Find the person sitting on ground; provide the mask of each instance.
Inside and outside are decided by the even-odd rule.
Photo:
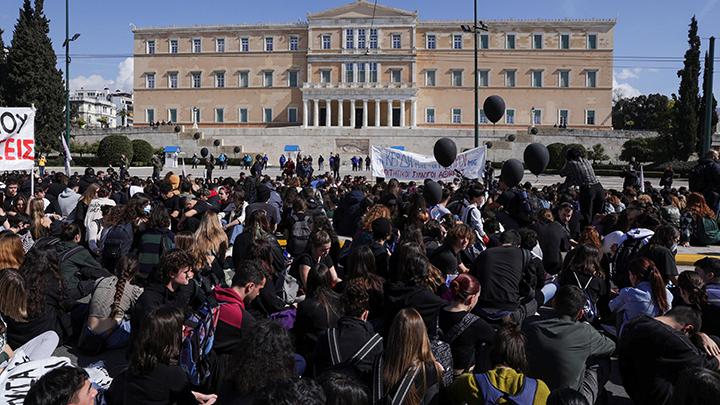
[[[363,386],[359,381],[345,374],[337,372],[329,372],[320,376],[319,381],[327,399],[326,405],[364,404],[369,403],[369,396],[367,391],[367,387]]]
[[[580,288],[588,297],[588,307],[583,315],[583,319],[589,322],[594,322],[599,319],[598,302],[608,294],[607,284],[603,273],[600,266],[600,253],[598,249],[586,244],[575,247],[572,259],[565,269],[563,269],[558,279],[559,286],[573,285]]]
[[[479,298],[481,287],[477,280],[469,274],[461,274],[450,282],[451,303],[440,311],[439,320],[439,325],[444,334],[444,341],[450,344],[452,351],[454,374],[459,375],[465,372],[472,372],[476,367],[481,370],[489,368],[487,356],[489,348],[493,341],[495,333],[488,323],[481,318],[471,313]]]
[[[563,388],[552,391],[547,400],[547,405],[588,405],[587,401],[583,395],[576,390],[569,388]]]
[[[671,307],[673,300],[673,295],[666,287],[663,279],[656,267],[649,259],[638,257],[630,262],[628,266],[631,287],[622,288],[618,296],[609,302],[610,310],[621,315],[619,321],[620,328],[618,334],[620,334],[624,325],[631,320],[641,315],[645,315],[653,317],[666,313]]]
[[[157,308],[167,306],[180,309],[184,311],[189,304],[192,293],[188,286],[193,278],[193,261],[190,255],[180,249],[174,249],[162,255],[160,268],[161,278],[158,282],[152,281],[147,285],[135,304],[131,319],[131,330],[138,330],[150,312]]]
[[[252,404],[274,385],[277,381],[288,380],[298,375],[298,368],[302,368],[301,358],[297,358],[293,352],[292,342],[288,333],[280,324],[269,320],[260,320],[255,326],[242,336],[236,350],[231,357],[228,370],[225,374],[221,375],[222,381],[218,395],[217,405]]]
[[[705,405],[715,402],[720,396],[720,373],[704,368],[697,367],[683,371],[678,378],[677,388],[674,392],[673,399],[673,404],[694,405]]]
[[[678,244],[680,240],[680,233],[673,225],[661,225],[655,229],[655,232],[646,245],[640,250],[639,255],[650,260],[656,265],[666,284],[671,282],[677,285],[677,277],[679,273],[675,259]]]
[[[480,253],[473,264],[472,275],[476,277],[483,287],[480,294],[480,298],[474,312],[487,320],[497,321],[509,315],[517,322],[535,313],[537,304],[534,298],[523,302],[520,295],[520,286],[523,275],[529,265],[532,253],[520,248],[521,239],[519,233],[515,230],[508,230],[502,233],[500,240],[501,246],[490,248]]]
[[[554,300],[553,313],[548,316],[535,316],[527,319],[523,325],[523,331],[527,339],[527,348],[529,367],[528,375],[541,379],[547,383],[551,390],[567,387],[580,391],[590,404],[595,404],[600,396],[609,377],[610,367],[610,356],[615,349],[615,343],[600,333],[587,323],[581,322],[587,298],[581,288],[574,285],[566,285],[559,288]]]
[[[300,282],[302,286],[306,286],[308,275],[311,271],[321,265],[325,266],[330,271],[331,277],[331,282],[333,286],[340,281],[337,275],[335,267],[330,256],[331,242],[330,236],[324,231],[319,231],[312,234],[310,238],[308,251],[295,259],[292,265],[291,274]]]
[[[688,195],[685,211],[680,220],[682,232],[680,241],[683,246],[698,246],[715,245],[720,244],[720,230],[717,223],[718,217],[711,207],[707,204],[703,195],[699,193],[692,193]]]
[[[515,322],[509,321],[500,326],[490,353],[490,358],[493,368],[485,373],[479,374],[466,373],[458,377],[449,388],[449,395],[453,404],[481,405],[495,403],[505,397],[505,403],[511,403],[533,405],[545,404],[549,393],[548,387],[543,381],[529,377],[523,374],[528,367],[528,363],[526,355],[525,338]]]
[[[700,304],[698,308],[702,310],[703,316],[703,327],[702,331],[710,335],[716,336],[720,336],[720,259],[708,257],[699,260],[694,263],[695,273],[701,278],[704,285],[701,287],[704,292],[704,304]],[[680,286],[685,284],[678,281]]]
[[[389,329],[386,347],[394,349],[385,351],[374,371],[374,380],[382,382],[377,386],[373,383],[373,400],[378,401],[384,398],[393,398],[395,403],[421,404],[434,405],[440,404],[440,397],[439,392],[441,381],[442,366],[437,362],[431,350],[428,334],[421,316],[414,308],[404,308],[396,315]]]
[[[178,364],[182,346],[182,334],[184,315],[180,309],[171,307],[160,307],[151,311],[139,329],[133,329],[133,350],[131,351],[128,368],[115,378],[104,397],[108,405],[127,405],[141,403],[173,404],[184,405],[213,403],[217,396],[192,392],[187,375]]]
[[[45,374],[31,386],[24,400],[24,404],[41,405],[94,405],[96,397],[98,392],[92,384],[86,371],[80,367],[70,366],[63,366],[54,369]]]
[[[462,224],[455,224],[448,232],[443,243],[430,257],[430,262],[442,272],[444,276],[451,275],[456,275],[462,273],[468,273],[469,269],[463,264],[459,256],[461,252],[473,244],[475,240],[475,235],[472,229],[468,225]]]
[[[62,225],[62,231],[60,235],[60,241],[55,246],[58,253],[58,257],[60,265],[60,271],[65,283],[65,298],[69,300],[77,300],[91,294],[94,290],[97,280],[111,275],[91,254],[86,248],[79,244],[81,240],[81,230],[77,224],[71,223]]]
[[[375,259],[375,267],[377,274],[386,279],[389,279],[390,263],[390,258],[391,254],[386,244],[386,243],[392,236],[392,224],[390,220],[384,217],[380,217],[372,222],[371,228],[372,230],[372,240],[369,245]]]
[[[676,306],[664,315],[655,318],[641,316],[630,322],[625,326],[618,345],[619,364],[624,387],[630,398],[637,405],[671,405],[680,372],[690,367],[703,367],[717,371],[719,364],[717,356],[709,357],[694,345],[692,340],[697,339],[697,335],[702,326],[700,312],[688,306]]]
[[[383,352],[382,338],[376,334],[372,325],[368,322],[370,298],[362,279],[354,279],[347,283],[342,299],[345,315],[340,318],[337,323],[337,328],[329,329],[319,335],[315,348],[314,357],[315,374],[320,375],[324,372],[337,369],[362,382],[367,386],[371,386],[372,367],[376,360]]]

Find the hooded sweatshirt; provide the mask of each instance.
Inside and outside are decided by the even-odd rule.
[[[90,250],[94,252],[98,250],[98,243],[102,230],[101,222],[102,218],[102,206],[117,206],[114,200],[107,198],[96,198],[91,201],[88,207],[84,221],[86,232],[86,237]]]
[[[215,298],[220,306],[219,311],[219,318],[215,332],[215,340],[213,346],[213,350],[219,354],[225,354],[230,353],[237,348],[237,344],[240,339],[242,329],[251,327],[254,322],[253,316],[245,310],[245,303],[238,293],[232,288],[216,288],[214,291]]]
[[[632,287],[622,288],[618,296],[609,302],[609,307],[612,312],[622,312],[623,320],[622,318],[621,330],[618,334],[619,337],[622,328],[627,322],[641,315],[646,315],[652,317],[662,315],[659,307],[654,304],[651,293],[651,284],[645,280]],[[669,311],[673,300],[673,296],[669,290],[665,289]]]
[[[69,188],[66,188],[58,197],[58,205],[60,209],[60,215],[67,218],[77,205],[77,204],[81,197],[82,196]]]

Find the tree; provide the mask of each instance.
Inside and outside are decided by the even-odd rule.
[[[700,116],[699,117],[698,133],[696,146],[696,150],[701,151],[704,145],[705,131],[705,123],[706,109],[708,108],[707,101],[708,94],[707,91],[707,85],[709,78],[710,67],[709,66],[709,59],[706,52],[703,75],[703,95],[700,100],[699,107]],[[718,122],[717,105],[717,101],[714,95],[711,103],[712,113],[712,123],[711,128],[716,128]]]
[[[600,144],[595,144],[592,149],[588,151],[588,159],[592,160],[594,164],[598,162],[596,161],[601,161],[608,160],[609,156],[605,152],[604,147]]]
[[[642,163],[649,162],[664,162],[672,159],[672,152],[667,146],[671,141],[671,135],[661,135],[656,137],[638,138],[630,139],[623,144],[619,159],[628,162],[634,157],[637,161]]]
[[[100,161],[112,164],[116,163],[120,161],[121,155],[125,155],[131,163],[133,160],[133,146],[129,138],[123,135],[110,135],[103,138],[98,147],[97,156]]]
[[[49,21],[44,14],[44,1],[35,0],[35,9],[32,8],[29,0],[24,0],[14,31],[11,47],[8,56],[6,90],[8,104],[19,107],[27,107],[34,105],[37,109],[35,122],[36,138],[39,150],[60,149],[60,136],[64,129],[65,92],[62,74],[56,67],[57,59],[49,35]]]
[[[7,76],[7,55],[6,55],[4,42],[2,36],[4,31],[0,28],[0,106],[8,105],[6,103],[5,91]]]
[[[620,99],[613,105],[612,116],[613,129],[621,130],[642,130],[655,131],[661,134],[671,134],[673,126],[673,101],[666,96],[661,94],[652,94],[648,95],[643,95],[631,98]]]
[[[697,33],[698,29],[696,17],[692,16],[688,36],[689,49],[685,52],[684,68],[677,73],[679,78],[681,79],[675,113],[675,120],[676,124],[674,128],[671,149],[678,160],[687,160],[695,151],[698,129],[698,81],[700,70],[700,39]]]

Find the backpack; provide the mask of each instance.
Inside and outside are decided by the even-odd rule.
[[[289,274],[289,270],[287,268],[280,272],[275,282],[275,290],[276,294],[285,304],[290,305],[294,304],[297,298],[298,292],[300,288],[299,283],[296,278]]]
[[[618,247],[612,262],[610,277],[613,282],[618,288],[622,288],[631,286],[627,269],[629,262],[638,256],[641,249],[646,245],[650,238],[654,233],[648,230],[638,228],[630,231],[625,234],[625,239]]]
[[[127,224],[123,224],[112,226],[101,240],[102,258],[108,263],[113,263],[129,253],[133,242],[133,237],[132,224],[128,223]]]
[[[416,366],[411,367],[407,370],[402,379],[397,385],[397,387],[386,395],[384,395],[383,372],[383,360],[381,355],[374,364],[373,373],[373,378],[371,390],[372,398],[371,403],[374,405],[380,404],[395,405],[403,405],[410,389],[418,375],[420,368]],[[431,398],[439,393],[439,383],[426,388],[425,397]],[[427,402],[424,397],[420,405],[425,405]]]
[[[534,405],[538,384],[537,380],[526,376],[523,379],[522,389],[514,395],[504,392],[493,386],[486,374],[475,374],[475,379],[478,385],[478,388],[481,393],[484,400],[483,404],[492,405],[500,404],[503,399],[505,404],[514,405]]]
[[[312,221],[310,215],[305,215],[303,219],[299,220],[294,214],[292,217],[295,221],[291,227],[287,245],[287,251],[294,257],[303,253],[306,248],[312,232]]]
[[[697,238],[697,242],[702,245],[712,245],[720,242],[720,230],[717,221],[711,218],[705,217],[704,216],[695,221],[697,228],[696,232]]]
[[[573,271],[573,275],[577,283],[577,286],[581,288],[584,294],[585,298],[585,303],[583,307],[583,320],[584,320],[590,323],[594,322],[599,316],[599,314],[595,303],[590,295],[587,290],[588,286],[592,282],[593,278],[592,275],[588,280],[584,287],[577,276],[577,273]]]
[[[705,177],[706,169],[706,165],[702,163],[699,163],[691,169],[688,175],[688,182],[689,188],[691,192],[704,192],[707,186]]]
[[[208,358],[214,342],[216,328],[219,318],[219,310],[222,304],[219,305],[213,302],[207,301],[187,317],[184,323],[183,334],[180,357],[180,366],[186,374],[191,384],[199,386],[206,382],[209,378],[211,374],[210,365]]]
[[[460,336],[465,332],[465,330],[477,320],[481,318],[469,312],[461,319],[461,321],[454,325],[445,335],[445,341],[450,345]],[[463,371],[469,369],[471,365],[467,365],[467,367],[463,367]],[[458,364],[453,366],[457,368]]]
[[[370,337],[371,338],[349,358],[343,360],[340,355],[337,332],[338,332],[337,328],[331,328],[327,330],[327,335],[329,347],[330,357],[334,370],[340,372],[353,375],[357,373],[356,367],[383,341],[382,337],[377,333]]]
[[[430,339],[431,351],[437,362],[441,364],[444,370],[441,377],[442,386],[447,387],[452,383],[454,377],[453,372],[454,369],[452,353],[450,344],[445,340],[440,337],[439,316],[436,320],[436,334]]]

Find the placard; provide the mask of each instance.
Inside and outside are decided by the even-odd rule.
[[[410,180],[421,181],[426,179],[439,180],[459,177],[458,172],[467,178],[478,179],[483,177],[486,155],[486,150],[484,146],[472,149],[459,154],[451,167],[447,168],[440,166],[433,156],[427,156],[401,150],[376,146],[372,146],[371,160],[372,164],[372,176],[389,179],[394,178],[401,180]]]
[[[34,127],[35,111],[31,108],[0,108],[0,171],[11,170],[32,170],[34,165],[35,153],[35,140]]]

